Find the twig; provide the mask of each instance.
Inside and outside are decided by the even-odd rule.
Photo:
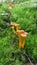
[[[22,51],[20,52],[24,55],[25,55],[30,63],[30,65],[33,65],[32,61],[30,59],[26,53],[22,53]]]

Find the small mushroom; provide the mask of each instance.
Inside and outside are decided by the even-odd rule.
[[[16,31],[19,30],[19,24],[15,24],[16,30]]]
[[[17,24],[13,22],[11,24],[12,30],[13,28],[16,32],[19,28],[19,24]]]
[[[27,39],[28,33],[26,32],[22,34],[21,35],[22,41],[21,48],[24,48],[26,37]]]
[[[8,7],[9,7],[13,8],[14,6],[14,4],[10,3],[9,2]]]
[[[24,30],[17,30],[16,34],[18,34],[19,40],[19,48],[21,48],[22,43],[22,39],[21,34],[25,33],[24,32]]]
[[[14,33],[15,33],[15,24],[17,23],[11,22],[11,27]]]

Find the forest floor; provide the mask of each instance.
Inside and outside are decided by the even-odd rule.
[[[30,65],[30,63],[26,63],[25,65]],[[32,65],[37,65],[37,63],[35,64]]]

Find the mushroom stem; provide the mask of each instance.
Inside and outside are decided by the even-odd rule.
[[[16,31],[19,30],[19,26],[17,26],[16,29]]]
[[[16,31],[19,30],[19,24],[15,24]]]
[[[24,48],[25,43],[25,39],[23,39],[20,35],[19,38],[19,48]]]
[[[11,27],[13,32],[15,33],[15,24],[17,23],[11,22]]]
[[[15,34],[15,30],[14,27],[12,27],[12,30]]]
[[[18,30],[17,29],[16,34],[18,34],[19,38],[19,48],[22,48],[22,39],[21,34],[24,33],[24,30]]]
[[[21,46],[22,44],[21,48],[24,48],[25,43],[28,33],[24,33],[20,35],[22,39],[22,43]]]
[[[24,48],[25,44],[25,40],[22,40],[22,46],[20,47]]]
[[[20,35],[19,38],[19,48],[24,48],[25,43],[25,39],[23,39]]]
[[[19,37],[19,48],[23,47],[22,46],[22,39],[20,35]]]

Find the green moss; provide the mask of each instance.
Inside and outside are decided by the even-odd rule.
[[[22,29],[28,32],[28,38],[26,40],[26,44],[23,50],[22,51],[24,54],[26,52],[29,56],[31,60],[32,58],[32,62],[37,62],[37,33],[36,29],[37,19],[37,7],[33,8],[35,7],[29,8],[26,7],[26,9],[24,6],[20,6],[16,7],[16,5],[11,11],[10,9],[11,15],[14,15],[10,17],[10,20],[20,24],[20,29]],[[27,59],[26,60],[22,54],[20,54],[20,51],[19,53],[20,50],[18,48],[18,42],[19,44],[18,36],[14,34],[11,28],[12,27],[9,27],[7,26],[5,21],[3,21],[3,18],[2,20],[0,15],[0,29],[1,27],[0,34],[0,65],[10,65],[8,64],[17,65],[22,65],[23,61],[25,62]],[[0,11],[2,12],[3,11],[7,12],[5,11],[7,11],[7,7],[6,6],[6,10],[3,8],[2,7]],[[14,62],[13,59],[15,58],[16,58]],[[13,55],[14,53],[14,57]],[[3,4],[3,6],[4,6],[4,5]],[[3,30],[2,31],[2,29],[3,29]],[[20,62],[20,60],[21,60],[21,61]]]

